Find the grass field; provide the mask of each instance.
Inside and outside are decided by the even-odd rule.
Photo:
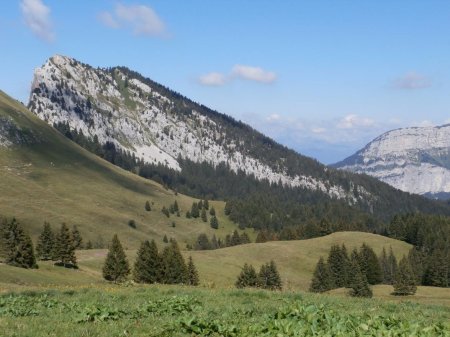
[[[181,243],[191,243],[202,232],[224,238],[226,234],[230,234],[236,227],[223,213],[224,202],[216,201],[211,203],[216,209],[220,225],[218,230],[211,229],[209,223],[205,223],[198,219],[186,219],[185,214],[195,199],[165,189],[160,185],[118,168],[83,149],[63,136],[33,115],[20,104],[0,92],[0,117],[12,118],[15,124],[23,130],[32,132],[38,140],[30,143],[8,148],[0,147],[0,215],[8,217],[15,216],[36,240],[45,220],[49,222],[56,228],[64,221],[70,226],[77,225],[85,240],[107,243],[114,233],[118,234],[126,247],[136,249],[142,239],[155,239],[160,242],[164,235],[175,238]],[[163,206],[169,207],[176,199],[181,209],[181,217],[171,216],[169,220],[161,211]],[[144,205],[147,200],[153,203],[151,212],[145,212]],[[133,218],[137,223],[137,229],[128,228],[128,222]],[[253,231],[248,231],[249,235],[254,238]]]
[[[331,296],[284,292],[280,293],[254,290],[225,290],[194,288],[174,286],[127,286],[106,285],[94,287],[72,287],[64,289],[3,294],[0,298],[0,330],[5,337],[20,336],[34,337],[43,336],[136,336],[311,336],[448,336],[450,307],[415,304],[411,302],[389,303],[375,299],[345,299]]]

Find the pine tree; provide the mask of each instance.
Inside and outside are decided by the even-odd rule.
[[[167,219],[168,218],[170,217],[170,213],[168,209],[164,206],[163,206],[161,211],[162,211],[163,214],[166,215]]]
[[[351,286],[350,295],[354,297],[369,297],[369,298],[373,296],[372,290],[370,288],[369,284],[365,275],[362,271],[359,264],[356,260],[352,260],[352,271]]]
[[[425,272],[426,264],[426,254],[418,249],[419,248],[414,247],[409,251],[408,258],[411,266],[416,277],[416,284],[420,285],[424,283]]]
[[[65,267],[70,267],[77,268],[77,263],[75,254],[75,250],[72,237],[68,227],[63,223],[57,236],[55,242],[56,242],[55,247],[55,259],[60,262],[57,263]]]
[[[201,218],[203,222],[207,222],[207,216],[205,208],[203,208],[201,212]]]
[[[216,229],[220,228],[219,227],[219,224],[216,216],[212,216],[210,219],[210,224],[211,228]]]
[[[193,286],[197,286],[199,283],[199,278],[197,270],[193,262],[193,260],[191,256],[190,255],[189,260],[187,266],[187,272],[186,283],[189,285]]]
[[[215,216],[216,214],[215,208],[213,206],[209,209],[209,213],[211,216]]]
[[[188,211],[186,213],[186,218],[190,219],[192,216],[191,217],[191,213],[192,212]]]
[[[51,226],[48,222],[45,222],[41,233],[38,238],[38,242],[36,248],[36,257],[41,260],[53,260],[55,253],[55,238]]]
[[[151,209],[150,202],[148,201],[146,201],[145,206],[145,210],[147,211],[151,211]]]
[[[161,258],[158,253],[158,250],[156,244],[153,239],[150,243],[147,239],[141,245],[138,251],[133,271],[133,278],[135,282],[140,283],[156,283],[161,281],[162,275],[162,263]]]
[[[414,274],[407,258],[403,256],[402,260],[400,260],[397,271],[394,277],[394,290],[393,294],[402,296],[415,294],[417,288],[416,285],[415,275]]]
[[[198,203],[198,208],[199,210],[203,209],[203,203],[201,199]]]
[[[130,270],[128,262],[125,253],[121,244],[118,238],[117,234],[115,234],[111,242],[107,256],[104,263],[103,270],[103,276],[106,280],[116,282],[116,283],[124,281],[129,274]]]
[[[163,241],[164,243],[168,243],[169,241],[166,234],[165,236],[164,234]]]
[[[281,290],[282,286],[281,279],[276,266],[275,262],[273,260],[268,263],[262,265],[258,274],[258,285],[264,289],[275,290]]]
[[[195,250],[207,250],[211,249],[211,245],[207,236],[205,233],[201,233],[197,238],[194,247]]]
[[[192,205],[190,215],[194,218],[198,218],[200,214],[199,210],[198,205],[195,201]]]
[[[204,209],[209,210],[209,202],[206,198],[203,203],[203,207]]]
[[[384,284],[393,284],[394,277],[397,267],[397,261],[391,247],[390,250],[389,257],[386,253],[386,249],[385,251],[384,247],[381,255],[379,259],[379,263],[381,267],[383,277],[382,282]]]
[[[330,249],[329,255],[328,257],[327,264],[329,267],[332,278],[332,282],[334,286],[338,288],[345,287],[348,283],[347,267],[347,263],[346,258],[344,253],[339,245],[333,245]]]
[[[179,207],[177,201],[175,200],[173,205],[173,209],[175,213],[179,211]]]
[[[379,261],[375,253],[372,248],[367,245],[364,242],[360,249],[360,254],[359,252],[360,259],[363,265],[362,272],[365,273],[368,282],[372,285],[378,284],[382,282],[382,271],[380,266]]]
[[[332,278],[328,266],[324,261],[323,257],[320,257],[315,269],[310,287],[310,291],[319,293],[327,291],[333,288]]]
[[[232,235],[230,239],[230,244],[228,245],[233,246],[240,245],[241,243],[240,236],[237,230],[234,230]]]
[[[220,248],[220,246],[219,242],[216,237],[214,233],[211,239],[210,246],[211,244],[211,249],[216,249]]]
[[[162,254],[163,268],[163,282],[167,284],[181,284],[186,282],[187,268],[184,260],[179,249],[177,242],[171,238],[169,246],[165,247]]]
[[[2,223],[0,234],[1,234],[1,244],[3,248],[3,259],[6,264],[23,268],[37,268],[37,266],[32,242],[30,236],[26,234],[22,227],[14,217],[10,222],[5,219]]]
[[[252,265],[244,264],[244,265],[234,285],[238,288],[252,287],[256,287],[258,284],[258,277],[254,268]]]
[[[242,244],[246,244],[251,243],[250,239],[247,233],[245,232],[243,232],[240,237],[240,243]]]
[[[72,234],[73,244],[75,249],[81,249],[83,244],[82,241],[83,241],[82,238],[81,234],[78,229],[76,225],[74,225],[72,229]]]
[[[449,278],[449,255],[442,249],[435,249],[428,259],[428,265],[425,272],[424,279],[424,284],[429,286],[444,287],[448,287],[449,285],[448,276]]]
[[[85,250],[86,249],[88,250],[93,249],[93,245],[91,241],[89,239],[86,244]]]

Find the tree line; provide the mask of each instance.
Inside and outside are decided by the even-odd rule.
[[[42,231],[38,238],[35,252],[31,238],[16,219],[12,218],[11,220],[3,219],[0,225],[0,258],[7,264],[24,268],[38,268],[36,260],[50,260],[55,261],[55,265],[74,268],[78,268],[75,254],[75,250],[81,248],[83,240],[79,231],[75,225],[71,231],[64,222],[59,231],[54,232],[49,223],[45,223]]]
[[[178,245],[174,239],[170,239],[169,244],[160,253],[154,240],[150,241],[147,240],[142,242],[137,254],[132,273],[132,277],[135,282],[151,284],[155,283],[172,284],[183,284],[195,286],[199,284],[199,278],[197,270],[191,256],[186,264]],[[110,281],[118,283],[125,281],[131,272],[131,269],[125,253],[117,235],[114,235],[102,269],[104,279]]]
[[[333,245],[330,249],[327,260],[321,257],[316,265],[310,287],[310,292],[323,292],[338,288],[350,288],[350,295],[357,297],[372,297],[372,291],[369,285],[384,284],[388,284],[393,285],[394,289],[393,295],[411,295],[415,293],[416,289],[416,282],[414,273],[408,258],[404,256],[398,265],[391,247],[389,255],[384,248],[382,254],[378,257],[370,246],[364,243],[358,251],[356,248],[349,255],[345,246]]]
[[[233,230],[232,234],[227,234],[224,240],[217,238],[214,233],[209,240],[208,236],[204,233],[199,234],[193,246],[187,247],[196,250],[212,250],[222,248],[230,247],[243,244],[252,243],[247,233],[243,232],[241,235],[237,230]]]
[[[282,290],[282,283],[281,278],[276,266],[275,262],[273,260],[262,265],[258,273],[251,264],[244,264],[242,269],[235,282],[235,286],[238,288],[258,288],[272,290]]]

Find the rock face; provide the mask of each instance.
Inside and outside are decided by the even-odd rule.
[[[450,197],[450,124],[436,127],[416,127],[399,129],[388,132],[376,138],[357,153],[334,165],[336,167],[358,173],[365,173],[375,177],[403,191],[434,197],[446,199]]]
[[[326,178],[332,175],[330,169],[309,158],[294,153],[254,130],[250,127],[227,116],[217,113],[178,94],[126,68],[119,67],[115,68],[97,69],[68,57],[56,55],[35,71],[28,108],[40,118],[50,124],[62,122],[67,123],[71,129],[81,130],[87,137],[96,137],[100,143],[113,142],[118,147],[149,163],[160,163],[176,170],[181,170],[178,158],[186,158],[198,163],[205,162],[215,165],[225,162],[233,171],[242,171],[261,180],[266,179],[272,182],[326,193],[333,198],[344,199],[353,204],[369,193],[361,186],[356,186],[351,183],[345,187]],[[286,162],[295,163],[289,166]]]

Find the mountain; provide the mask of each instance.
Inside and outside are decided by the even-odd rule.
[[[154,239],[161,244],[164,235],[175,238],[181,243],[192,243],[200,233],[216,234],[218,238],[223,238],[237,227],[224,215],[224,203],[219,201],[210,202],[215,208],[221,227],[217,230],[212,230],[208,224],[199,219],[186,219],[185,214],[195,200],[189,197],[164,188],[151,180],[145,179],[117,167],[82,148],[39,119],[21,104],[0,91],[0,217],[17,218],[35,240],[38,236],[45,221],[49,221],[55,230],[64,221],[68,226],[77,225],[85,241],[91,240],[95,246],[101,247],[106,245],[114,233],[118,234],[126,247],[137,248],[143,239]],[[180,218],[172,214],[169,219],[161,211],[162,207],[168,207],[176,200],[181,211]],[[146,211],[144,206],[147,199],[151,204],[152,211]],[[132,219],[136,221],[136,228],[130,227],[127,222]]]
[[[340,208],[350,207],[386,219],[399,212],[425,211],[449,214],[449,207],[398,191],[370,177],[356,175],[327,167],[312,159],[301,155],[277,143],[245,124],[223,114],[218,113],[124,67],[104,68],[95,68],[68,57],[56,55],[35,71],[28,108],[46,123],[59,127],[69,138],[82,138],[82,142],[90,142],[90,147],[102,146],[109,160],[150,178],[155,176],[168,186],[200,197],[204,195],[222,199],[245,198],[258,194],[265,197],[273,214],[276,203],[293,206],[278,211],[285,218],[275,226],[279,228],[289,224],[298,225],[302,217],[297,215],[310,210],[291,209],[301,204],[318,205],[332,217],[335,212],[325,204],[339,202]],[[264,220],[272,224],[270,213]],[[258,204],[257,198],[251,202]],[[340,219],[347,222],[351,218]],[[120,160],[115,159],[119,153]]]
[[[364,173],[377,178],[403,191],[446,199],[450,198],[450,124],[434,127],[413,127],[394,130],[385,133],[375,139],[353,155],[334,165],[338,168],[358,173]]]

